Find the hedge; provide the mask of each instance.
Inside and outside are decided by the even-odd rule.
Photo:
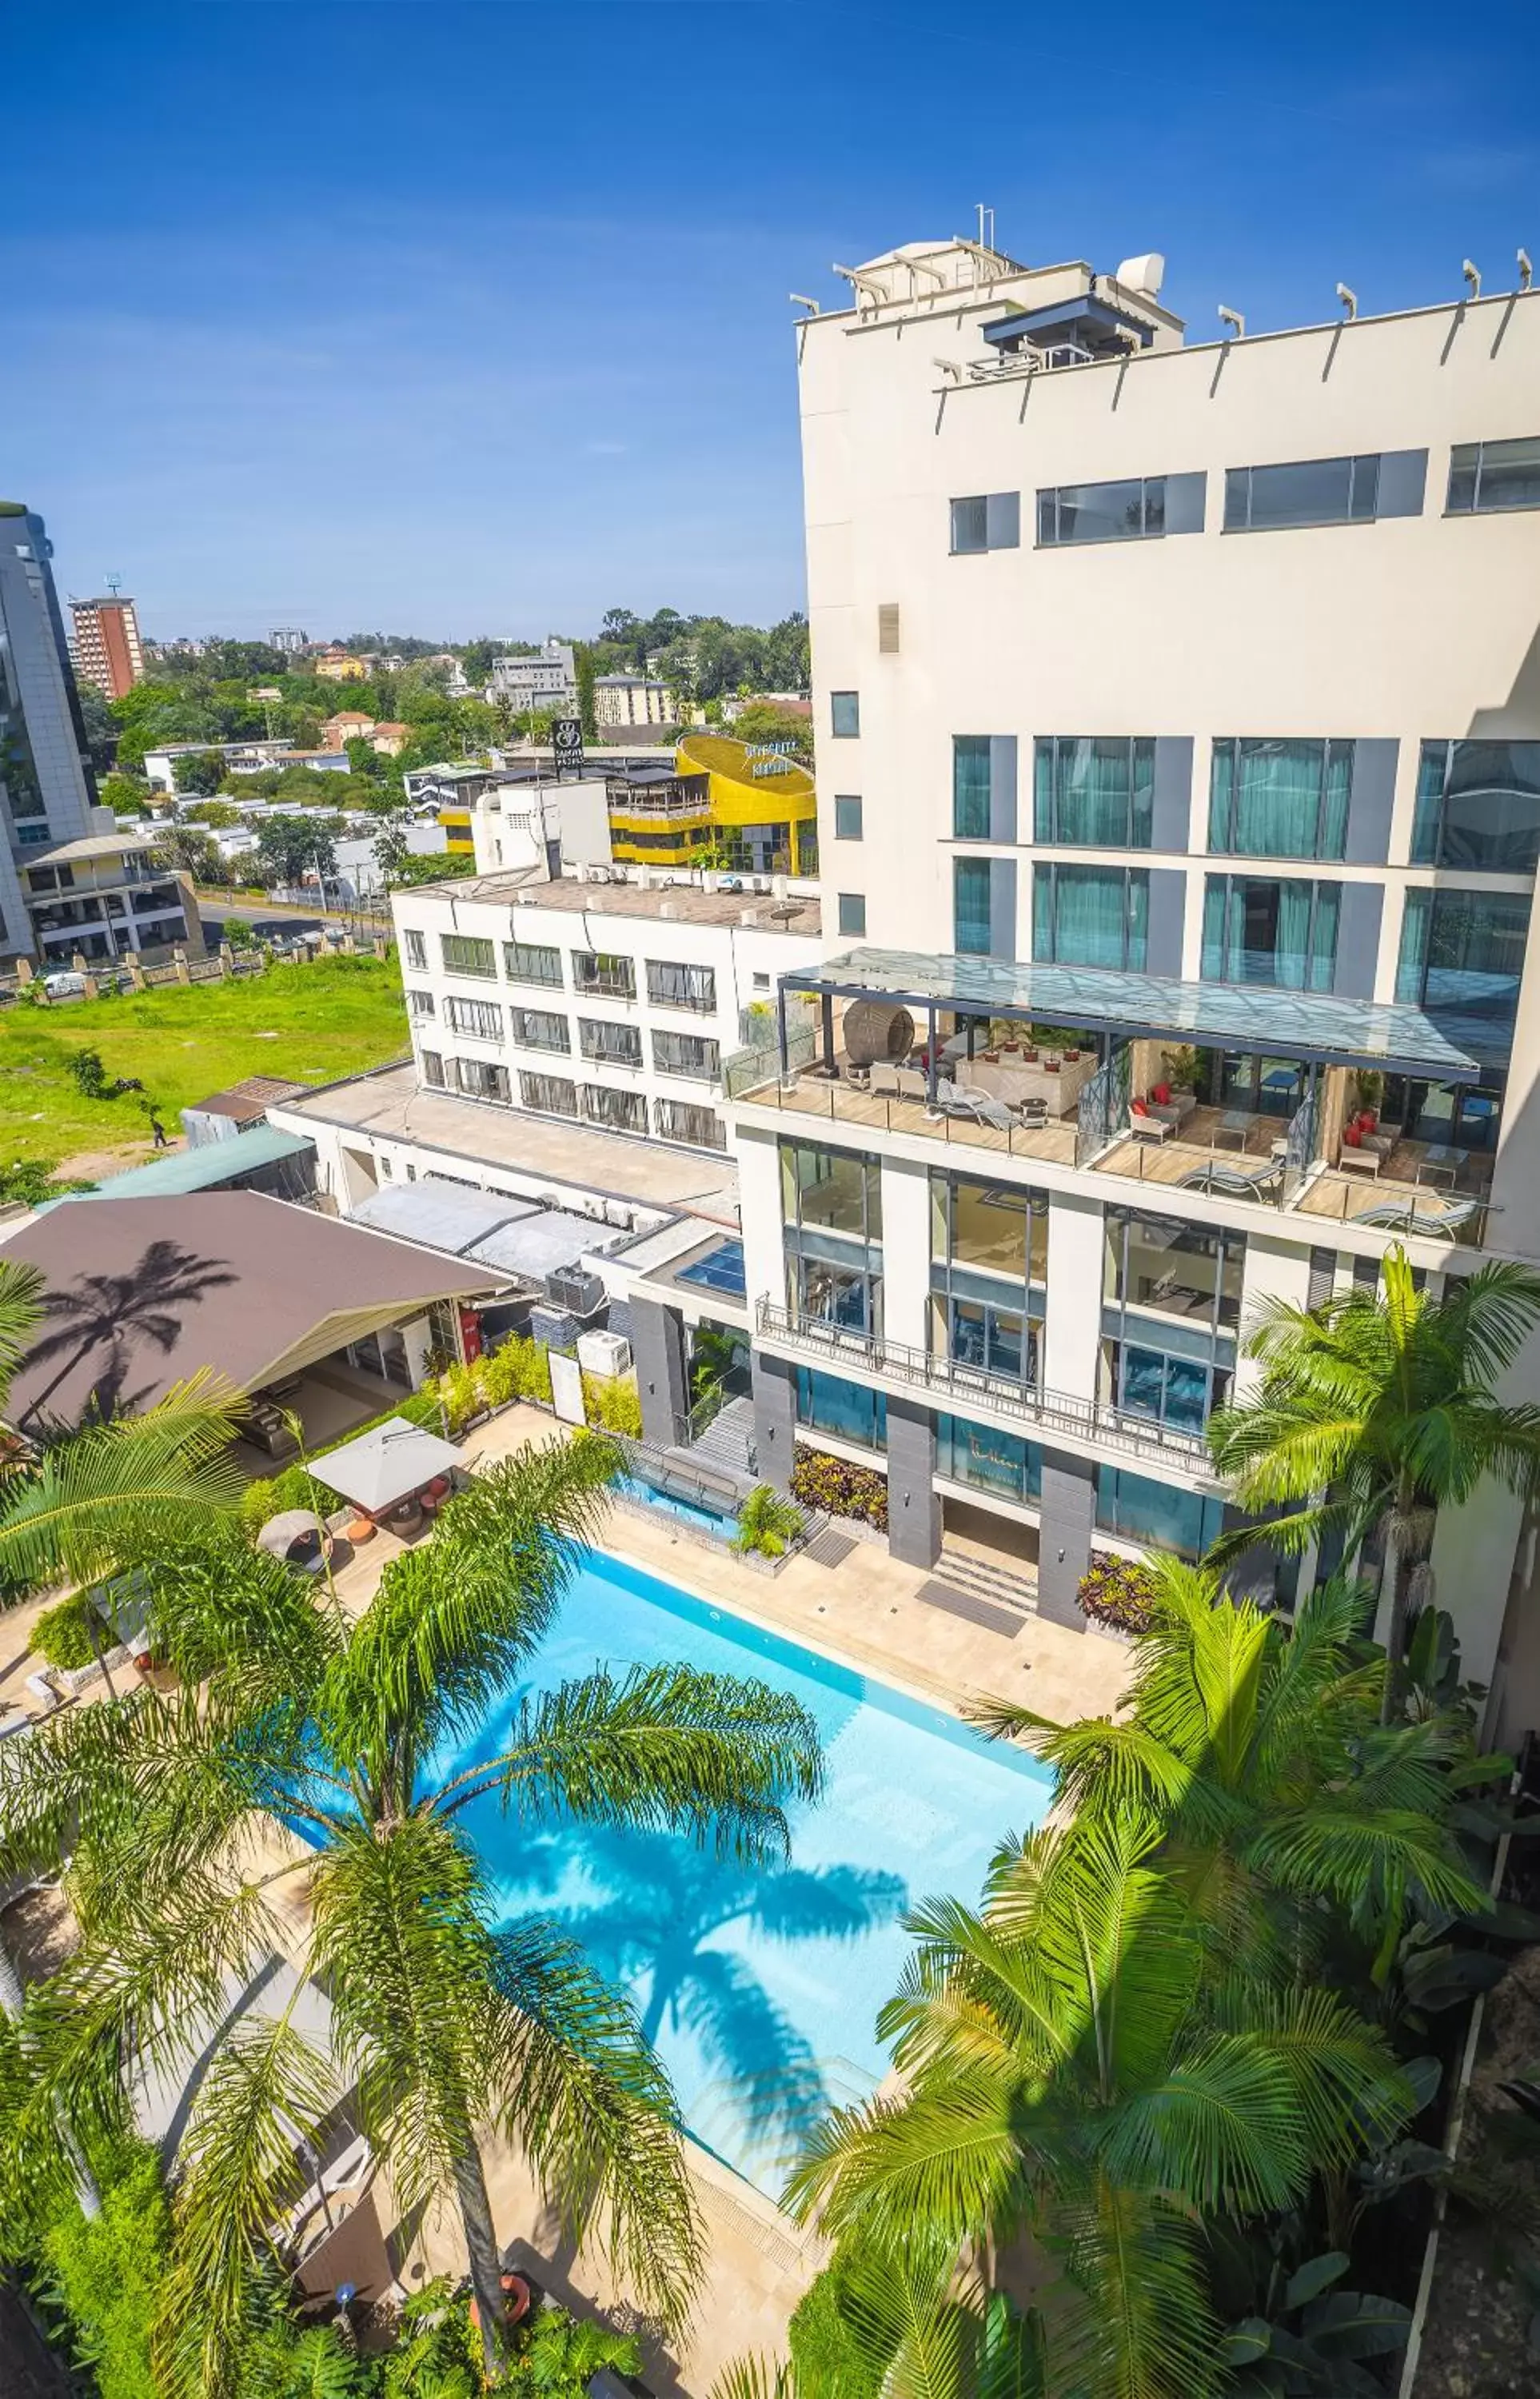
[[[115,1647],[118,1637],[115,1632],[88,1602],[84,1593],[77,1593],[39,1613],[29,1640],[29,1649],[43,1658],[47,1664],[64,1673],[91,1665],[98,1655]],[[92,1636],[93,1619],[96,1637],[94,1646]]]

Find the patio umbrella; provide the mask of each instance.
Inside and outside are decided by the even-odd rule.
[[[369,1515],[385,1512],[464,1464],[464,1452],[457,1446],[398,1416],[310,1463],[311,1475]]]
[[[318,1555],[325,1529],[317,1516],[310,1511],[296,1509],[283,1511],[272,1518],[263,1527],[259,1536],[259,1546],[271,1554],[285,1560],[301,1541],[307,1539],[314,1542]]]

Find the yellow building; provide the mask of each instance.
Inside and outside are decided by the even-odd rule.
[[[314,659],[313,670],[317,678],[336,682],[361,681],[368,679],[369,668],[364,660],[339,649],[333,649],[320,654]]]
[[[677,744],[675,778],[653,794],[639,782],[630,790],[616,779],[610,786],[611,839],[615,859],[625,861],[682,865],[706,861],[744,872],[786,872],[806,875],[817,872],[816,787],[807,770],[782,753],[712,733],[691,732]]]

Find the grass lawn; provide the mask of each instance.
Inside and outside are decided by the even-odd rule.
[[[317,1085],[405,1054],[411,1047],[395,956],[388,962],[345,956],[270,967],[263,975],[41,1008],[18,1003],[0,1014],[0,1167],[38,1160],[77,1178],[104,1174],[150,1154],[152,1146],[140,1093],[93,1101],[77,1090],[70,1061],[83,1050],[97,1050],[108,1078],[140,1079],[173,1143],[181,1138],[179,1109],[259,1073]]]

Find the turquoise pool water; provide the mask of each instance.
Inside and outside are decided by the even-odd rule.
[[[794,1693],[817,1718],[826,1751],[826,1795],[817,1808],[798,1809],[789,1866],[751,1871],[698,1850],[685,1839],[561,1825],[528,1835],[493,1801],[480,1801],[463,1817],[510,1914],[539,1913],[561,1920],[610,1976],[628,1986],[671,2075],[692,2135],[769,2195],[777,2196],[803,2134],[830,2104],[866,2096],[887,2070],[873,2017],[895,1986],[910,1944],[899,1918],[908,1905],[939,1892],[974,1899],[999,1838],[1041,1821],[1051,1803],[1051,1775],[1025,1755],[988,1744],[954,1719],[613,1559],[595,1556],[579,1577],[540,1660],[534,1692],[602,1663],[615,1672],[667,1660],[764,1679]],[[496,1753],[514,1709],[511,1701],[459,1762]]]
[[[695,1528],[730,1538],[736,1530],[736,1516],[660,1489],[638,1476],[627,1475],[622,1478],[617,1487],[621,1494],[655,1512],[670,1517]]]

